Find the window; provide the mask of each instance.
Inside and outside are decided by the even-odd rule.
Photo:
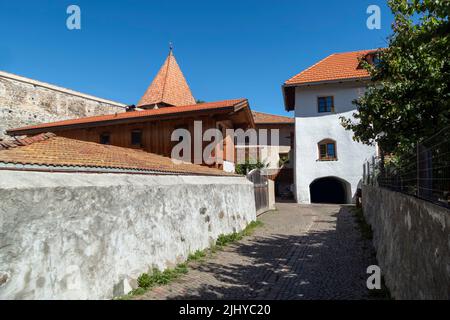
[[[134,146],[142,146],[142,131],[140,130],[133,130],[131,133],[131,144]]]
[[[328,96],[326,97],[318,97],[318,111],[319,113],[328,112],[333,112],[334,110],[334,100],[333,96]]]
[[[337,160],[336,147],[336,142],[330,139],[327,139],[322,141],[318,143],[319,153],[319,160],[322,161],[330,161]]]
[[[102,144],[109,145],[110,143],[110,134],[108,133],[102,133],[100,136],[100,144]]]

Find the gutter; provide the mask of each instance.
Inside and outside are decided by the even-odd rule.
[[[289,87],[306,87],[318,85],[329,84],[341,83],[348,82],[362,82],[370,80],[372,78],[369,76],[367,77],[362,77],[348,78],[332,80],[328,80],[313,82],[293,84],[284,84],[283,83],[282,88]]]

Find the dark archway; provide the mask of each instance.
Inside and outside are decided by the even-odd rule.
[[[340,204],[344,204],[348,203],[349,184],[345,181],[335,177],[325,177],[314,180],[310,185],[310,191],[311,203],[325,203]]]

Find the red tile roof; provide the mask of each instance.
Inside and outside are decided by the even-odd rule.
[[[294,118],[289,117],[270,114],[260,112],[252,111],[253,116],[254,118],[255,124],[293,124],[295,123]]]
[[[227,176],[234,175],[218,169],[186,163],[180,164],[174,164],[170,158],[165,157],[139,150],[125,148],[109,145],[104,145],[56,136],[52,133],[47,133],[9,143],[0,142],[0,163],[11,165],[32,165],[41,167],[41,170],[50,171],[71,171],[66,168],[71,167],[77,171],[84,171],[83,168],[90,169],[85,171],[115,172],[125,173],[129,172],[138,173],[157,173],[186,174],[213,175],[222,175]],[[34,167],[35,171],[40,169]]]
[[[364,68],[359,67],[360,63],[359,59],[376,50],[364,50],[360,51],[343,53],[336,53],[329,56],[303,71],[294,76],[285,82],[285,85],[293,85],[313,83],[329,81],[355,79],[370,78],[368,73]]]
[[[107,115],[95,116],[54,122],[35,125],[7,130],[7,134],[17,135],[21,135],[33,133],[39,133],[45,131],[52,131],[52,128],[61,127],[67,128],[72,126],[81,125],[85,125],[95,123],[106,123],[124,120],[160,118],[176,115],[182,115],[189,112],[200,113],[204,112],[208,113],[222,111],[234,111],[241,106],[249,107],[247,99],[234,99],[215,102],[205,103],[186,106],[169,107],[157,109],[152,109],[140,111],[125,112]]]
[[[189,105],[195,104],[196,102],[189,87],[179,66],[171,50],[169,55],[145,93],[137,105],[138,107],[149,106],[157,104],[166,104],[174,106]]]

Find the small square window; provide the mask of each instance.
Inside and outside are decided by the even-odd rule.
[[[131,144],[134,146],[141,146],[142,144],[142,131],[140,130],[133,130],[131,134]]]
[[[336,143],[333,141],[327,140],[329,141],[323,141],[318,144],[319,152],[319,160],[322,161],[333,161],[337,160],[336,147]]]
[[[318,112],[322,113],[323,112],[333,112],[334,110],[334,98],[331,96],[328,96],[324,97],[319,97],[318,100]]]
[[[110,134],[108,133],[102,133],[100,136],[100,144],[102,144],[109,145],[110,143]]]

